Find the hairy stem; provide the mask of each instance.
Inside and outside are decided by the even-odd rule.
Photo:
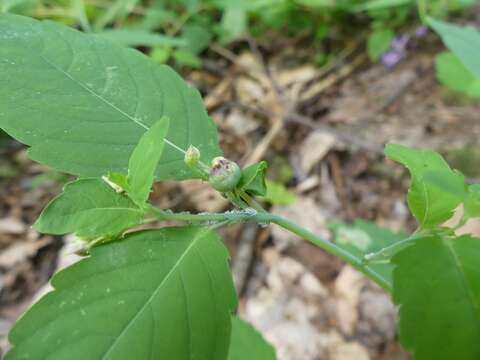
[[[354,255],[333,243],[307,230],[285,218],[266,212],[259,212],[252,208],[241,210],[222,213],[202,213],[198,214],[184,213],[174,213],[157,209],[152,206],[150,213],[155,219],[163,221],[168,220],[195,222],[224,222],[228,223],[250,221],[254,221],[261,224],[266,224],[273,223],[289,231],[310,242],[331,254],[336,256],[349,264],[364,274],[388,292],[391,292],[392,287],[390,283],[370,266],[364,262],[362,258]]]

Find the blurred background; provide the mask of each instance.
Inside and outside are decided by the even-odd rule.
[[[384,159],[383,147],[388,141],[437,150],[468,177],[480,182],[480,118],[480,82],[442,43],[439,37],[421,23],[419,13],[465,25],[480,26],[480,6],[477,0],[281,0],[150,0],[0,0],[0,13],[15,13],[54,21],[107,38],[120,45],[137,48],[158,63],[169,64],[202,93],[207,110],[216,123],[225,155],[245,166],[266,158],[268,162],[268,195],[261,201],[272,212],[284,215],[316,233],[344,245],[368,243],[371,238],[401,237],[416,226],[404,202],[409,179],[403,169]],[[409,359],[397,344],[396,311],[388,295],[356,271],[313,246],[277,228],[243,224],[221,230],[232,255],[232,271],[241,300],[239,313],[254,324],[276,348],[279,360],[319,360]],[[71,177],[28,160],[25,147],[0,132],[0,346],[5,349],[7,333],[18,316],[41,294],[52,273],[77,259],[68,248],[74,238],[41,235],[30,228],[42,209]],[[166,182],[156,184],[151,200],[158,206],[179,211],[222,211],[229,208],[228,202],[206,184],[194,180],[180,183]]]

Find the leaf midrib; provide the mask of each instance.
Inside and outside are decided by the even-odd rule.
[[[182,263],[185,258],[190,251],[197,245],[197,241],[210,231],[210,228],[204,228],[196,234],[191,242],[166,275],[139,311],[132,318],[125,326],[119,335],[115,339],[113,343],[109,346],[106,352],[102,357],[102,360],[105,360],[110,353],[115,347],[120,340],[127,332],[130,327],[134,324],[136,320],[150,304],[162,288],[168,281],[172,275]]]
[[[452,240],[444,239],[442,241],[454,261],[455,267],[459,276],[462,286],[470,301],[471,305],[470,309],[472,310],[473,315],[476,319],[475,324],[477,325],[477,329],[480,334],[480,305],[477,301],[469,285],[466,280],[466,275],[464,269],[463,271],[462,263],[458,257],[452,243]]]

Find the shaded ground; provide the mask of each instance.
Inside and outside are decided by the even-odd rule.
[[[206,106],[217,124],[226,154],[244,165],[265,158],[271,163],[269,178],[284,183],[298,197],[294,205],[272,207],[271,211],[283,214],[325,237],[330,237],[328,223],[364,218],[393,229],[412,230],[414,225],[405,205],[405,191],[408,184],[403,170],[382,157],[382,146],[388,142],[398,142],[408,145],[439,149],[472,178],[479,176],[474,166],[478,157],[477,140],[480,134],[479,105],[449,93],[435,81],[432,54],[441,48],[434,36],[429,36],[420,43],[399,66],[392,70],[368,63],[362,51],[354,46],[327,69],[316,68],[294,51],[293,45],[279,47],[276,42],[254,43],[235,54],[226,49],[212,49],[204,70],[187,73],[187,78],[204,92]],[[351,268],[310,245],[272,227],[233,226],[223,232],[233,256],[232,263],[235,280],[242,295],[240,312],[257,326],[276,347],[281,359],[407,359],[396,343],[395,310],[386,294]],[[8,329],[55,270],[63,238],[40,235],[30,228],[44,205],[61,190],[61,184],[68,178],[29,161],[24,148],[8,140],[0,148],[0,325],[1,346],[5,348]],[[160,206],[177,210],[204,211],[220,211],[229,206],[224,199],[198,182],[166,183],[156,185],[152,198]]]

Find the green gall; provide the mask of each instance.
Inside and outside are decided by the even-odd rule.
[[[212,160],[210,172],[209,177],[209,182],[212,187],[217,190],[221,192],[227,192],[233,190],[238,184],[240,180],[242,172],[239,166],[234,162],[227,159],[223,157],[217,157]]]
[[[193,168],[197,166],[200,160],[200,153],[199,149],[192,145],[190,145],[185,154],[184,159],[185,164],[191,168]]]

